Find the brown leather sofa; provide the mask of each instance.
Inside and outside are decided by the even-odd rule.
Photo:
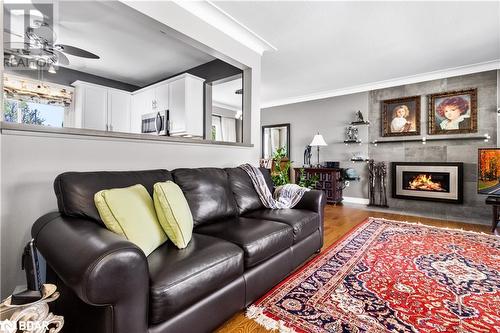
[[[157,333],[162,332],[210,332],[234,314],[249,305],[288,275],[293,270],[321,249],[323,241],[323,213],[325,201],[321,191],[308,191],[294,209],[280,210],[266,209],[261,203],[248,175],[241,169],[200,168],[196,169],[158,170],[115,172],[70,172],[59,175],[54,182],[59,211],[42,216],[33,224],[32,233],[36,245],[48,263],[48,279],[57,285],[62,295],[54,305],[54,312],[65,316],[65,332]],[[168,240],[147,257],[140,249],[126,239],[109,231],[104,227],[94,204],[93,197],[98,190],[142,184],[152,195],[153,183],[173,180],[182,188],[192,212],[195,226],[192,239],[187,248],[179,250]],[[265,178],[271,188],[269,173]]]

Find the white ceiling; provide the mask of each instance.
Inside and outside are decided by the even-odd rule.
[[[68,55],[70,62],[70,68],[112,79],[141,86],[154,82],[210,61],[215,58],[168,35],[168,28],[156,21],[119,2],[113,1],[67,1],[59,3],[59,22],[56,42],[70,45],[85,49],[100,56],[100,60],[86,59]]]
[[[277,52],[265,52],[262,61],[262,74],[261,97],[262,104],[271,104],[275,101],[332,90],[357,86],[491,61],[500,59],[500,2],[325,2],[301,1],[297,2],[267,1],[217,1],[216,5],[277,48]]]

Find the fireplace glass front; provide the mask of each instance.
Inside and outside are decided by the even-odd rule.
[[[403,181],[402,184],[405,190],[419,191],[436,192],[441,192],[450,193],[450,174],[445,172],[425,172],[403,171],[402,174]]]

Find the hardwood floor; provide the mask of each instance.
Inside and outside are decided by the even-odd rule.
[[[402,221],[414,222],[441,227],[456,228],[478,232],[491,233],[490,227],[486,225],[478,225],[413,216],[402,214],[387,213],[371,211],[344,206],[337,206],[327,205],[325,212],[325,219],[324,223],[325,227],[324,242],[323,250],[332,244],[355,226],[359,224],[369,217],[377,217]],[[218,333],[260,333],[269,332],[253,321],[245,318],[243,310],[235,315],[216,331]]]

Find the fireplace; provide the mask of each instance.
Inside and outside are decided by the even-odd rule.
[[[440,202],[463,203],[463,163],[443,163],[411,162],[392,162],[392,194],[393,198],[406,199],[423,200]]]

